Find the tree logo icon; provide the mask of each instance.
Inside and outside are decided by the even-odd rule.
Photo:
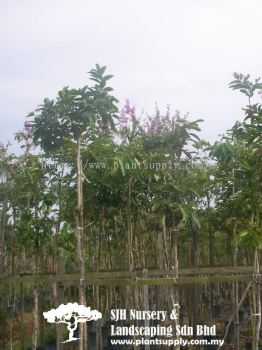
[[[78,323],[84,323],[92,320],[96,321],[102,318],[102,314],[96,310],[91,310],[91,308],[83,305],[79,305],[76,301],[75,303],[62,304],[57,307],[59,308],[53,309],[47,312],[43,312],[44,317],[48,323],[63,323],[67,324],[67,328],[69,332],[69,336],[67,340],[62,343],[75,341],[79,339],[74,337],[74,333],[77,328]]]

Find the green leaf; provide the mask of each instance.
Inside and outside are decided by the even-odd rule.
[[[200,220],[196,212],[192,211],[191,214],[192,220],[199,229],[201,228],[201,225]]]

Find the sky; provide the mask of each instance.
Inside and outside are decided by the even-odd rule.
[[[189,119],[204,119],[201,136],[209,141],[214,141],[238,120],[243,120],[243,113],[241,109],[247,102],[245,96],[228,88],[233,72],[248,74],[253,78],[261,76],[262,49],[261,40],[262,0],[86,0],[0,0],[0,115],[1,121],[0,142],[12,141],[14,133],[22,129],[26,115],[37,107],[45,97],[55,98],[56,92],[64,86],[79,87],[88,84],[88,72],[97,63],[108,66],[107,72],[114,75],[110,85],[114,88],[114,95],[120,100],[119,107],[123,106],[125,99],[129,99],[131,104],[136,106],[137,116],[151,114],[155,109],[155,103],[165,113],[167,104],[171,106],[171,111],[180,110],[182,114],[189,113]]]

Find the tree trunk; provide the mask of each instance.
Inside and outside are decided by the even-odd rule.
[[[211,217],[211,212],[210,197],[208,193],[207,195],[207,223],[208,227],[209,243],[209,264],[211,267],[214,263],[213,250],[213,236],[212,232]]]
[[[142,288],[143,311],[144,310],[146,311],[149,310],[149,298],[148,285],[144,285]],[[143,269],[143,277],[146,278],[148,274],[148,270],[147,269]],[[150,324],[149,320],[145,320],[144,323],[144,327],[149,327],[150,325]],[[149,345],[145,345],[145,350],[150,350],[150,346]],[[145,339],[150,339],[147,337],[145,337]]]
[[[21,350],[25,350],[25,346],[24,331],[24,285],[22,282],[20,285],[20,298],[21,302],[20,313],[20,344]]]
[[[171,246],[171,259],[172,269],[176,270],[175,271],[175,278],[178,278],[178,267],[179,269],[178,260],[178,230],[176,226],[172,225],[172,229]]]
[[[236,348],[239,349],[240,345],[239,323],[239,312],[236,310],[238,310],[239,298],[239,286],[238,282],[237,282],[233,284],[233,296],[235,312],[235,317],[236,337]],[[237,260],[238,248],[237,244],[234,245],[233,256],[233,264],[236,268],[237,264]],[[236,220],[235,220],[233,228],[233,235],[234,241],[236,238],[237,223]]]
[[[85,266],[83,252],[83,231],[84,227],[83,222],[83,201],[82,178],[82,171],[81,150],[80,152],[81,144],[81,138],[79,137],[77,141],[77,157],[76,161],[77,171],[77,197],[76,216],[75,214],[76,222],[76,228],[77,250],[77,257],[80,271],[79,292],[79,305],[86,305],[85,296]],[[87,344],[87,336],[86,323],[80,323],[79,328],[79,333],[80,337],[79,344],[79,350],[86,350]]]
[[[130,177],[128,180],[128,194],[127,213],[127,250],[128,260],[128,269],[131,273],[133,271],[134,267],[133,247],[133,232],[131,214],[131,198],[132,184],[132,180]]]
[[[167,269],[167,267],[165,263],[165,259],[164,246],[163,232],[162,231],[158,231],[157,236],[157,243],[158,261],[158,268],[162,271],[166,269]]]
[[[32,349],[35,350],[37,349],[38,337],[39,332],[39,328],[38,303],[38,294],[37,285],[35,282],[33,289],[33,306],[34,304],[33,311],[33,328],[32,345]]]
[[[4,273],[6,273],[5,268],[5,231],[7,220],[8,199],[7,195],[6,194],[2,205],[2,207],[0,221],[0,271],[1,275]]]
[[[259,260],[258,253],[257,249],[255,249],[254,258],[254,275],[253,292],[252,290],[253,298],[253,335],[252,350],[258,350],[259,348],[260,331],[261,325],[261,293],[260,282],[260,278],[259,274],[260,274]]]
[[[54,282],[53,287],[53,299],[54,307],[57,308],[60,304],[64,302],[64,289],[63,285],[57,282]],[[56,350],[62,350],[64,349],[63,344],[63,325],[59,323],[57,323],[56,326]]]
[[[175,308],[178,303],[179,305],[179,292],[177,284],[176,286],[176,281],[178,278],[178,272],[179,267],[178,262],[178,229],[175,224],[175,218],[173,213],[172,215],[172,228],[171,235],[172,233],[171,240],[171,265],[175,272],[174,278],[175,282],[174,287],[173,288],[172,286],[170,300],[171,298],[171,308]],[[174,320],[175,326],[175,330],[179,323],[179,308],[176,308],[177,312],[177,318],[178,319]],[[176,337],[177,341],[179,339],[179,335],[177,334],[176,333]],[[180,346],[178,343],[177,350],[180,350]]]

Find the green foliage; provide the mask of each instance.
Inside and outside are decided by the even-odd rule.
[[[72,147],[71,144],[75,142],[79,137],[89,140],[94,138],[99,133],[99,129],[106,125],[109,128],[114,129],[114,118],[117,118],[116,98],[110,95],[111,88],[106,86],[107,81],[113,76],[110,75],[104,76],[105,68],[98,65],[90,73],[91,79],[96,81],[95,86],[91,87],[85,86],[79,89],[70,89],[66,87],[59,91],[56,100],[51,100],[46,98],[36,111],[29,114],[31,122],[33,141],[36,146],[39,145],[44,151],[53,153],[61,151],[66,147]]]
[[[260,83],[260,78],[255,79],[255,82],[250,81],[250,75],[245,75],[237,73],[234,73],[233,75],[235,79],[234,80],[230,82],[229,87],[233,89],[234,90],[239,90],[243,93],[250,98],[253,97],[253,96],[256,91],[257,90],[261,90],[262,88],[262,83]]]
[[[139,121],[133,109],[125,125],[114,125],[117,118],[116,98],[111,95],[112,88],[106,85],[113,76],[105,74],[106,67],[97,65],[89,73],[93,86],[85,86],[80,89],[62,88],[54,100],[45,99],[42,105],[30,115],[32,130],[31,135],[35,146],[40,146],[42,153],[31,154],[27,148],[22,156],[9,155],[5,147],[0,147],[0,178],[1,226],[5,230],[7,259],[24,256],[30,267],[32,259],[38,256],[62,261],[67,272],[77,270],[75,226],[76,204],[76,143],[81,138],[82,179],[84,215],[84,239],[85,263],[90,270],[128,268],[133,258],[133,267],[149,266],[154,267],[158,266],[159,240],[162,234],[165,247],[163,253],[167,268],[173,266],[172,257],[175,232],[177,233],[179,258],[184,264],[189,264],[188,257],[194,250],[200,264],[208,264],[211,252],[215,263],[224,263],[228,255],[232,255],[232,246],[238,245],[240,259],[246,259],[246,253],[261,247],[262,175],[262,113],[260,103],[251,104],[251,99],[245,109],[243,120],[238,122],[219,140],[212,145],[199,138],[201,120],[190,121],[188,117],[178,112],[171,116],[169,110],[163,116],[157,108],[155,114]],[[252,99],[261,88],[260,80],[251,81],[249,76],[235,74],[230,87],[243,93]],[[24,133],[17,133],[17,139],[23,141]],[[208,249],[213,243],[213,253]]]
[[[236,243],[249,248],[258,249],[262,249],[262,231],[257,229],[256,227],[251,227],[253,226],[249,227],[245,230],[239,232],[236,237],[235,240]]]

